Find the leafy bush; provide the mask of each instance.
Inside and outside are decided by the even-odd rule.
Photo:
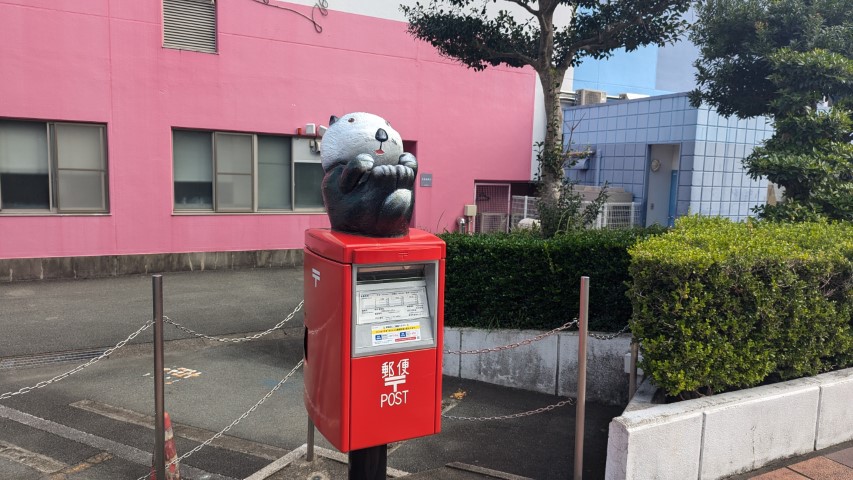
[[[786,379],[815,374],[842,366],[853,365],[851,318],[853,310],[853,226],[823,223],[784,224],[761,222],[736,223],[720,218],[684,217],[667,234],[646,239],[631,248],[630,274],[633,280],[628,292],[633,306],[632,332],[641,342],[643,353],[642,369],[669,394],[711,393],[738,387],[754,386],[770,378]]]
[[[631,306],[625,294],[629,260],[627,249],[637,241],[662,230],[658,229],[586,230],[571,231],[547,240],[525,233],[479,235],[449,234],[440,235],[447,242],[447,255],[445,289],[445,325],[493,328],[525,328],[548,329],[559,326],[578,315],[580,276],[590,276],[590,328],[599,331],[615,331],[626,325],[631,313]]]

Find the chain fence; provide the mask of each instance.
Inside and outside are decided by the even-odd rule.
[[[32,386],[24,387],[16,391],[0,394],[0,400],[5,400],[17,395],[22,395],[60,381],[73,375],[109,356],[135,338],[154,324],[154,320],[149,320],[126,338],[107,350],[97,357],[66,372]],[[254,405],[227,426],[188,452],[166,465],[167,468],[186,459],[212,443],[254,412],[289,380],[304,364],[304,360],[300,360],[287,375]],[[223,343],[240,343],[255,340],[267,335],[281,328],[295,316],[304,307],[304,299],[284,319],[269,329],[247,337],[233,338],[216,337],[198,332],[163,315],[164,322],[192,336]],[[578,326],[578,319],[576,318],[559,327],[527,339],[505,345],[471,350],[446,350],[442,353],[468,355],[503,351],[535,343],[558,333]],[[526,417],[554,410],[561,407],[575,403],[573,399],[569,398],[553,404],[523,412],[503,415],[479,417],[458,416],[442,413],[442,417],[451,420],[478,422],[508,420]],[[604,334],[588,333],[591,337],[601,340],[611,340],[625,333],[630,326],[626,325],[619,331],[612,334]],[[137,479],[144,480],[150,476],[150,472]]]
[[[505,420],[525,417],[550,411],[563,406],[572,404],[575,402],[570,398],[554,404],[528,411],[517,413],[497,416],[477,417],[455,416],[442,413],[442,417],[453,420],[472,421],[482,421]]]
[[[495,347],[471,350],[446,350],[442,353],[449,354],[479,354],[502,351],[516,348],[534,343],[567,329],[578,324],[578,319],[576,318],[552,330],[521,341]]]
[[[578,325],[578,319],[576,318],[558,327],[549,331],[521,341],[499,346],[487,348],[468,350],[446,350],[442,353],[449,354],[459,354],[463,355],[474,354],[481,354],[501,351],[516,348],[534,343],[565,330]],[[599,340],[611,340],[617,338],[628,330],[629,326],[626,324],[622,329],[615,333],[611,334],[604,334],[588,333],[589,336]]]
[[[481,354],[501,351],[516,348],[534,343],[568,329],[574,326],[578,326],[578,318],[574,319],[552,330],[521,341],[495,347],[470,350],[445,350],[444,354]],[[523,412],[498,416],[472,417],[449,415],[442,412],[442,417],[446,419],[477,422],[514,419],[521,418],[550,411],[563,406],[574,404],[573,400],[569,398],[547,406]],[[589,336],[600,340],[611,340],[617,338],[628,330],[629,326],[627,323],[621,330],[612,334],[604,334],[588,333]]]
[[[258,408],[278,390],[282,387],[285,383],[298,369],[302,367],[304,363],[304,359],[298,362],[288,374],[263,397],[239,417],[233,421],[227,426],[191,450],[165,465],[166,469],[175,464],[177,464],[191,456],[221,437],[231,429],[251,414]],[[150,473],[138,478],[137,480],[144,480],[150,477]]]
[[[626,324],[622,329],[615,333],[611,334],[598,334],[590,332],[587,334],[591,337],[600,340],[611,340],[616,338],[627,331],[629,327],[629,324]]]
[[[239,338],[226,338],[216,337],[198,332],[177,322],[172,320],[167,316],[163,316],[165,322],[195,337],[225,343],[240,343],[258,339],[284,326],[284,324],[291,320],[295,315],[305,304],[303,299],[286,318],[274,326],[262,332],[250,336]]]
[[[141,333],[149,328],[154,324],[154,320],[149,320],[137,330],[121,341],[114,346],[106,350],[100,355],[83,364],[79,365],[73,369],[56,376],[48,380],[43,381],[31,386],[24,387],[16,391],[7,392],[0,395],[0,400],[5,400],[18,395],[22,395],[60,381],[83,370],[116,352]],[[286,322],[290,321],[303,306],[304,301],[303,299],[286,318],[271,328],[259,333],[243,338],[220,338],[196,332],[191,329],[169,319],[164,314],[164,321],[188,333],[197,337],[223,342],[228,342],[239,343],[254,340],[262,337],[282,327]]]
[[[138,329],[112,347],[106,350],[100,355],[68,371],[54,377],[31,386],[24,387],[18,390],[0,394],[0,400],[4,400],[42,388],[65,379],[95,364],[123,347],[141,333],[155,324],[154,320],[149,320]],[[300,360],[286,376],[255,404],[227,426],[188,452],[166,465],[167,468],[188,458],[221,437],[231,429],[254,412],[277,391],[303,366],[304,360]],[[170,319],[164,315],[164,321],[196,337],[223,342],[240,343],[258,339],[280,328],[294,317],[304,304],[303,299],[285,319],[265,331],[250,336],[239,338],[221,338],[199,333]],[[137,480],[144,480],[150,477],[150,471]]]
[[[84,364],[79,365],[73,369],[62,374],[56,376],[48,380],[39,382],[35,385],[22,388],[17,391],[0,394],[0,400],[5,400],[17,395],[22,395],[34,390],[39,389],[60,381],[83,370],[88,367],[107,357],[124,346],[145,330],[151,327],[154,323],[153,320],[147,322],[141,327],[130,335],[125,339],[119,342],[113,347],[105,351],[99,356],[90,360]]]

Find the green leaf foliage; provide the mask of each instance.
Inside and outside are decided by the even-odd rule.
[[[513,67],[529,65],[539,68],[553,68],[563,72],[569,67],[578,66],[585,57],[598,59],[610,57],[616,50],[623,49],[630,51],[649,44],[662,45],[676,41],[686,24],[680,15],[686,12],[690,2],[685,0],[616,0],[612,1],[522,0],[430,0],[423,4],[400,7],[410,23],[409,31],[415,37],[430,43],[443,55],[457,60],[469,67],[478,70],[503,64]],[[553,22],[554,13],[557,9],[575,12],[568,25],[555,26]],[[518,16],[509,10],[511,6],[519,7],[523,14]],[[494,13],[490,15],[488,5],[497,4]]]
[[[817,219],[853,220],[853,146],[853,45],[853,0],[705,0],[698,3],[699,18],[691,33],[691,38],[700,48],[700,56],[696,63],[698,89],[690,94],[694,107],[705,101],[724,115],[737,115],[742,118],[764,115],[773,119],[775,131],[773,137],[743,161],[747,171],[754,178],[764,177],[784,188],[784,203],[755,208],[760,218],[785,221],[807,221]]]
[[[625,295],[629,261],[628,248],[639,240],[662,231],[662,228],[621,230],[585,230],[571,231],[546,240],[534,234],[491,234],[483,235],[445,234],[440,236],[447,244],[445,291],[445,325],[461,327],[538,329],[555,328],[576,317],[579,311],[580,276],[590,276],[590,328],[599,331],[616,331],[625,326],[631,313],[631,305]]]
[[[765,222],[734,223],[726,219],[694,217],[679,218],[674,229],[663,235],[648,238],[629,249],[631,283],[628,294],[633,306],[631,330],[640,343],[643,353],[642,369],[661,387],[673,396],[699,392],[708,393],[753,386],[772,378],[786,379],[815,374],[853,364],[853,225],[822,222],[789,224]]]

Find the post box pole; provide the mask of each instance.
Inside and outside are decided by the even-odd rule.
[[[585,413],[586,373],[588,314],[589,286],[589,277],[581,276],[579,326],[578,365],[578,377],[577,392],[575,441],[574,464],[574,480],[581,480],[583,475],[583,456]]]
[[[348,480],[385,480],[387,477],[387,445],[380,445],[373,447],[350,451],[348,457]]]
[[[314,461],[315,431],[315,427],[313,421],[309,416],[308,421],[307,440],[306,461],[310,462]]]
[[[155,426],[154,467],[157,480],[165,480],[166,476],[165,459],[165,437],[164,414],[164,380],[163,333],[163,294],[162,275],[152,275],[154,322],[154,384],[155,406]]]

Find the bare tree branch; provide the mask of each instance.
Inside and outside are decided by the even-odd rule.
[[[522,0],[506,0],[517,5],[523,8],[527,11],[532,15],[537,16],[539,15],[539,11],[535,9],[532,8],[532,7]]]

